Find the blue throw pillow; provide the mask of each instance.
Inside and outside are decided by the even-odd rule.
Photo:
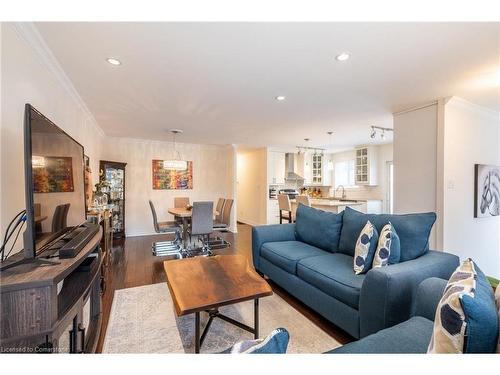
[[[371,270],[374,255],[377,247],[378,239],[378,234],[376,228],[368,220],[360,233],[357,240],[356,245],[354,259],[354,271],[356,275],[367,273],[370,268]]]
[[[498,327],[497,313],[492,288],[482,271],[471,259],[466,259],[453,273],[449,280],[436,310],[433,333],[428,349],[428,353],[494,353],[497,345]]]
[[[394,214],[365,214],[348,207],[344,211],[343,222],[338,251],[347,255],[354,256],[354,250],[357,238],[360,231],[368,219],[374,226],[380,232],[385,224],[391,222],[396,229],[400,240],[400,262],[417,258],[427,252],[429,248],[429,238],[432,227],[436,219],[436,213],[425,213],[398,215]]]
[[[277,328],[269,335],[264,339],[248,340],[240,342],[221,354],[285,354],[286,352],[289,340],[289,334],[287,330],[283,328]]]
[[[296,213],[296,219],[295,228],[297,240],[301,241],[313,246],[332,252],[337,252],[343,220],[343,213],[338,214],[317,209],[301,204],[299,204]]]

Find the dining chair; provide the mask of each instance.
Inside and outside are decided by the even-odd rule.
[[[52,233],[56,233],[66,228],[67,226],[67,217],[69,210],[70,205],[68,202],[67,204],[63,204],[56,206],[52,219],[51,229]]]
[[[305,195],[299,195],[295,197],[297,205],[298,207],[298,204],[302,204],[306,206],[311,206],[310,200],[309,196]]]
[[[233,199],[226,199],[225,202],[222,212],[216,210],[220,213],[221,219],[219,220],[216,219],[214,222],[214,230],[220,231],[224,231],[225,232],[229,230],[230,224],[230,219],[231,211],[233,204]]]
[[[174,207],[177,208],[185,208],[190,204],[190,200],[189,197],[174,197]]]
[[[174,197],[174,208],[185,208],[190,205],[190,201],[189,197]],[[182,218],[178,217],[175,217],[174,219],[178,225],[182,225],[184,223],[183,222]],[[189,220],[191,219],[187,219],[187,222],[191,221]]]
[[[191,242],[193,236],[197,236],[202,238],[202,255],[211,255],[211,252],[208,239],[209,235],[213,232],[213,204],[212,200],[207,202],[193,202],[191,221],[191,223],[187,231]]]
[[[213,224],[213,230],[217,232],[228,232],[230,227],[231,212],[234,200],[232,199],[226,199],[222,212],[217,210],[220,213],[221,219],[219,220],[216,219]],[[229,247],[232,244],[220,236],[216,236],[212,238],[208,238],[210,249],[220,249]]]
[[[225,203],[225,199],[223,198],[219,198],[216,206],[217,216],[216,214],[215,222],[222,222],[223,212],[224,205]]]
[[[280,224],[283,224],[283,220],[287,220],[289,223],[293,223],[292,216],[292,210],[290,200],[288,195],[286,194],[279,194],[278,196],[279,212],[280,220]]]
[[[153,219],[153,223],[154,227],[156,233],[167,234],[174,234],[176,238],[172,241],[164,241],[154,242],[152,245],[152,251],[155,256],[160,256],[181,253],[181,229],[177,223],[178,222],[172,221],[158,222],[155,206],[151,200],[149,200],[149,203]]]

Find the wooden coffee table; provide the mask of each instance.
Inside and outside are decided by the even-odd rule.
[[[201,257],[164,261],[164,267],[166,272],[168,285],[178,317],[179,316],[195,313],[195,353],[198,353],[214,318],[219,318],[249,332],[253,333],[255,338],[259,338],[259,298],[272,295],[272,290],[268,283],[260,276],[256,272],[245,257],[238,255],[218,255],[209,257]],[[251,327],[222,314],[217,310],[222,306],[243,302],[243,301],[254,300],[254,327]],[[208,322],[200,336],[200,314],[203,310],[209,314]]]

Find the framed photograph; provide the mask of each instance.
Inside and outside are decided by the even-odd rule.
[[[185,161],[185,169],[175,169],[165,168],[166,164],[163,160],[152,160],[152,181],[153,189],[158,190],[186,190],[193,189],[193,161]]]
[[[500,216],[500,166],[495,166],[479,164],[475,164],[474,195],[474,217],[477,218]]]
[[[74,192],[73,176],[72,161],[72,157],[35,156],[33,164],[33,174],[34,192],[37,193],[73,192]]]

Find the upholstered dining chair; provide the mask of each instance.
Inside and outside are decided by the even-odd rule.
[[[174,197],[174,207],[177,208],[185,208],[190,204],[190,200],[189,197]]]
[[[225,199],[223,198],[219,198],[216,206],[217,216],[216,214],[215,222],[222,222],[223,212],[224,205],[225,203]]]
[[[233,204],[234,200],[232,199],[226,199],[225,202],[222,212],[217,210],[220,214],[220,220],[217,220],[217,217],[214,223],[214,230],[221,231],[228,231],[230,226],[230,217]]]
[[[153,202],[149,199],[149,203],[152,215],[154,228],[156,233],[173,234],[175,235],[175,239],[172,241],[166,241],[154,242],[152,245],[152,251],[155,256],[160,256],[173,254],[180,253],[181,249],[181,229],[179,225],[174,221],[170,221],[158,222],[156,211]]]
[[[305,195],[299,195],[295,197],[297,205],[300,204],[306,205],[307,206],[311,206],[310,200],[309,196]]]
[[[289,223],[293,223],[292,216],[292,210],[290,200],[288,195],[286,194],[279,194],[278,196],[279,212],[280,220],[280,224],[283,224],[283,220],[287,220]]]
[[[63,204],[56,206],[53,216],[52,220],[51,229],[52,233],[56,233],[66,228],[67,226],[67,218],[70,206],[70,203],[66,203],[68,204]]]
[[[189,235],[191,243],[192,236],[197,236],[202,238],[202,251],[203,255],[211,255],[211,252],[208,239],[210,234],[213,232],[213,204],[212,200],[207,202],[193,202],[192,212],[191,219],[191,223],[187,231]]]

